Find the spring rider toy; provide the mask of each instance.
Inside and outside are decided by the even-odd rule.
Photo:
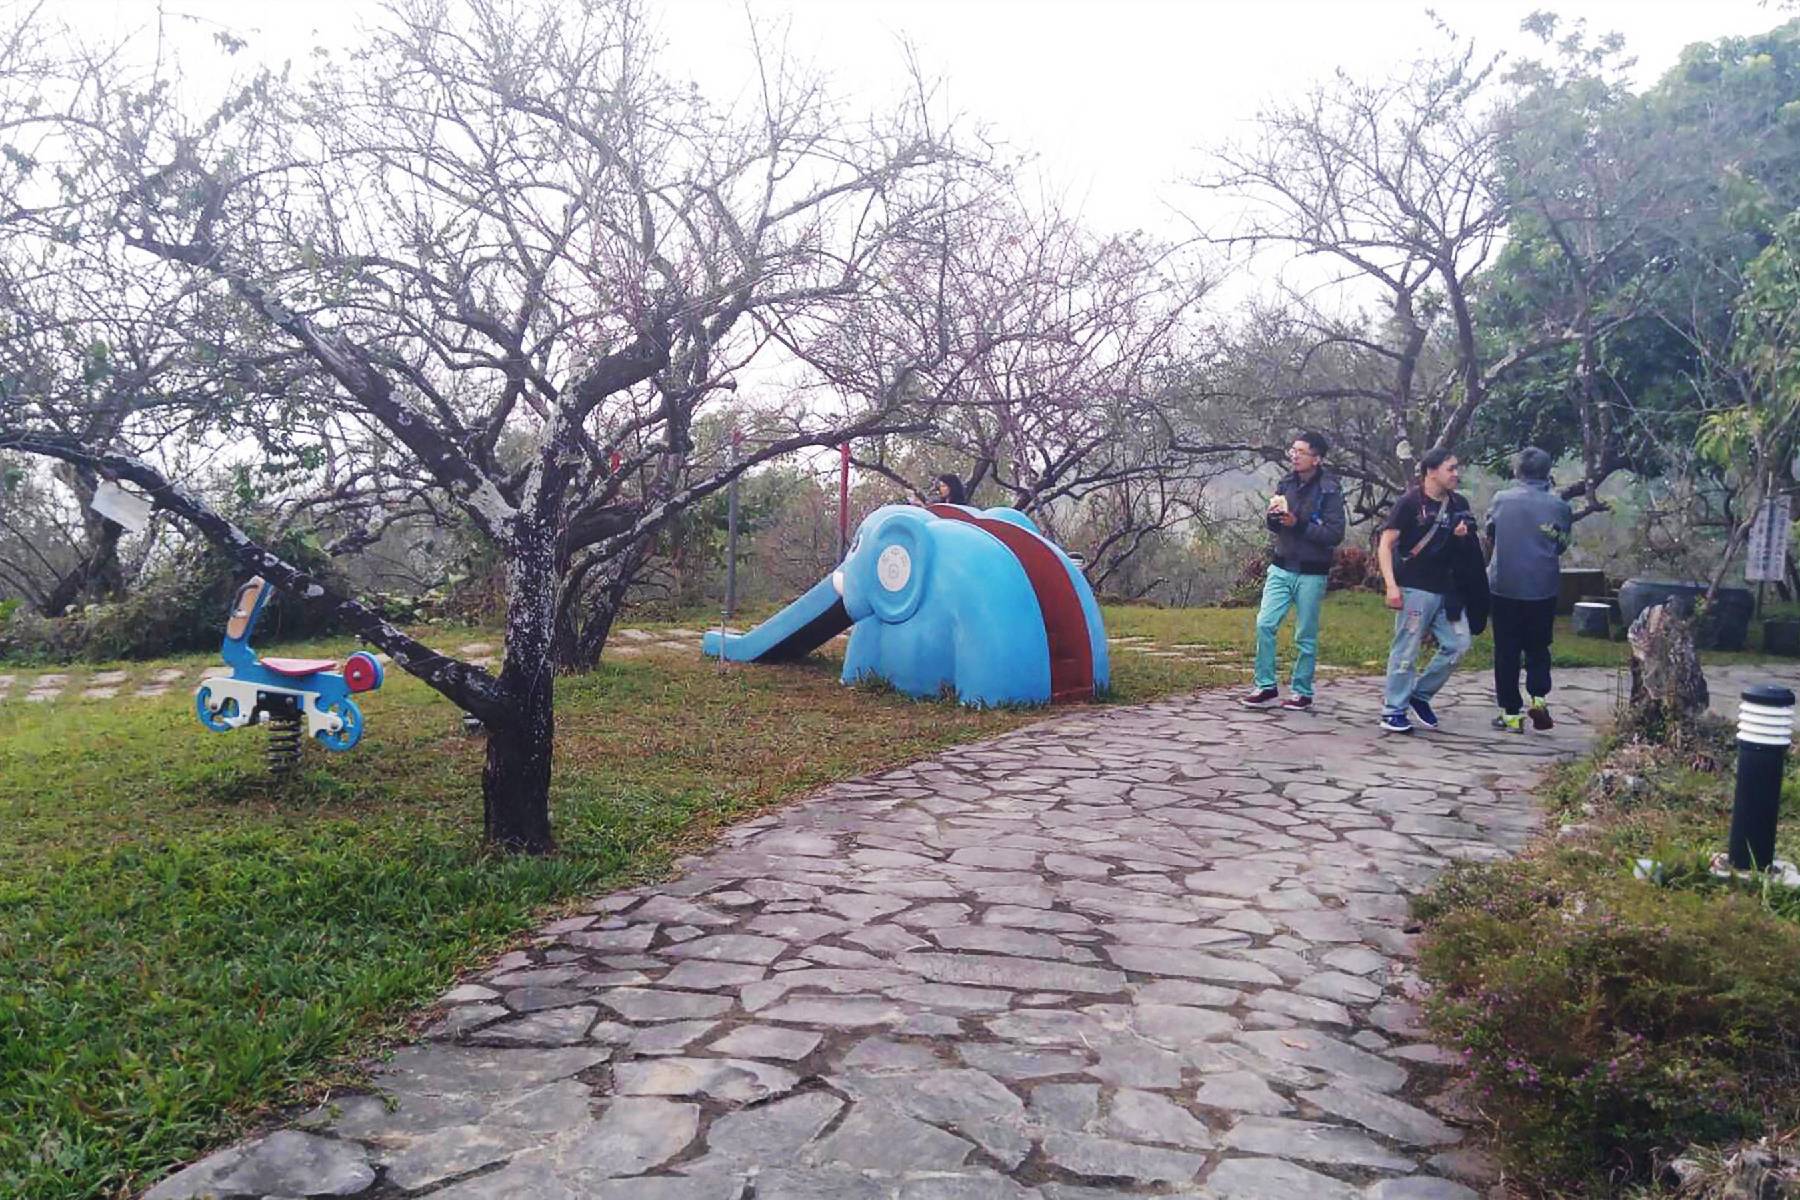
[[[363,731],[363,715],[350,695],[380,688],[384,671],[373,655],[360,651],[348,655],[339,674],[335,660],[259,658],[249,641],[262,610],[273,589],[258,575],[239,588],[231,608],[221,653],[232,674],[205,678],[195,692],[195,707],[200,722],[214,732],[226,732],[248,725],[267,723],[271,730],[266,762],[273,776],[283,777],[297,767],[301,750],[301,723],[304,718],[308,732],[329,750],[342,751],[355,747]]]

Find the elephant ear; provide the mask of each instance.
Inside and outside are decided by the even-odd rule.
[[[926,528],[927,519],[911,513],[897,514],[881,525],[863,551],[868,557],[872,577],[869,592],[871,606],[876,615],[885,623],[899,623],[911,617],[921,604],[932,568],[935,545]]]

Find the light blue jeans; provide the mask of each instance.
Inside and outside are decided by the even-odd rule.
[[[1387,671],[1383,702],[1384,714],[1405,713],[1411,698],[1416,697],[1429,702],[1444,684],[1459,660],[1469,650],[1472,640],[1466,616],[1451,622],[1445,610],[1446,596],[1433,592],[1405,587],[1402,591],[1403,603],[1397,615]],[[1417,662],[1424,638],[1428,632],[1437,641],[1438,649],[1423,671],[1417,671]]]
[[[1255,686],[1259,689],[1273,688],[1276,682],[1276,644],[1278,628],[1291,607],[1296,610],[1294,641],[1296,654],[1290,687],[1297,696],[1313,695],[1321,607],[1327,586],[1327,576],[1300,574],[1272,565],[1268,568],[1256,625]]]

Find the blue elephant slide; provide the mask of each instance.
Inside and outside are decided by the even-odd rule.
[[[1084,576],[1067,555],[1015,509],[934,505],[927,509],[890,504],[871,513],[862,523],[842,566],[758,628],[741,635],[706,634],[704,652],[731,661],[766,663],[797,660],[847,628],[851,631],[842,677],[845,684],[875,677],[914,697],[952,693],[966,705],[1038,704],[1089,699],[1110,685],[1109,660],[1100,609]]]

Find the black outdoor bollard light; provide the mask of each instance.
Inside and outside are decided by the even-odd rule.
[[[1762,685],[1742,691],[1737,737],[1739,752],[1733,812],[1728,841],[1728,860],[1733,870],[1769,870],[1774,858],[1776,828],[1786,756],[1792,739],[1796,700],[1793,691],[1776,685]]]

